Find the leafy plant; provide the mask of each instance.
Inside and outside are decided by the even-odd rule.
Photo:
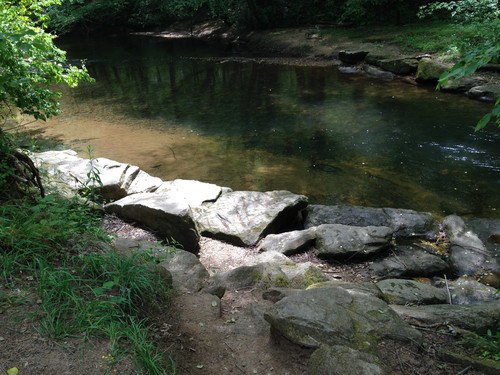
[[[89,160],[89,169],[86,175],[87,179],[82,183],[83,187],[79,189],[81,196],[88,200],[93,202],[97,202],[101,201],[102,196],[101,192],[103,185],[100,175],[100,170],[96,165],[94,155],[94,150],[89,144],[86,149]]]
[[[17,1],[5,0],[0,3],[0,64],[2,71],[0,78],[0,103],[6,106],[11,106],[38,119],[46,119],[58,113],[60,93],[52,90],[50,85],[62,83],[74,88],[80,81],[91,81],[85,67],[80,68],[67,64],[65,52],[55,46],[54,41],[55,36],[46,31],[47,16],[46,8],[51,5],[58,4],[59,0],[21,0]]]
[[[459,22],[471,22],[479,20],[481,21],[498,19],[500,13],[497,0],[460,0],[456,1],[450,1],[434,2],[421,6],[417,15],[421,18],[427,17],[439,13],[444,13],[449,15],[453,19]]]

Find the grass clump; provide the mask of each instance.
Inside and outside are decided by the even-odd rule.
[[[36,201],[16,201],[4,202],[0,207],[0,276],[6,287],[0,302],[3,310],[11,303],[18,303],[13,290],[25,290],[24,295],[32,295],[38,300],[39,306],[34,318],[38,319],[43,333],[53,338],[74,337],[100,337],[110,339],[113,347],[113,358],[117,358],[126,353],[132,356],[138,368],[149,374],[169,374],[175,371],[169,358],[158,350],[148,335],[148,322],[144,318],[148,312],[167,305],[171,294],[171,286],[165,284],[160,274],[149,267],[145,256],[120,256],[109,246],[110,238],[101,228],[102,213],[74,200],[69,200],[51,195]]]
[[[497,330],[495,334],[489,328],[485,335],[478,335],[474,333],[470,332],[466,335],[465,334],[463,338],[460,342],[460,345],[473,351],[474,354],[485,359],[491,360],[496,362],[500,362],[500,331]]]

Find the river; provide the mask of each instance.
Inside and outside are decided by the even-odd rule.
[[[84,156],[87,145],[91,145],[95,155],[140,166],[145,171],[166,180],[180,178],[211,182],[237,190],[265,190],[283,189],[309,196],[311,203],[328,204],[343,203],[379,207],[399,207],[432,212],[440,216],[452,213],[482,217],[500,217],[500,133],[493,127],[478,133],[474,132],[475,122],[492,107],[463,97],[394,81],[388,82],[363,77],[340,74],[335,66],[299,66],[272,64],[265,61],[224,59],[224,46],[193,40],[172,40],[141,36],[123,36],[60,41],[61,47],[68,51],[68,59],[84,59],[96,83],[82,85],[74,90],[63,89],[62,114],[43,126],[47,136],[58,138]]]

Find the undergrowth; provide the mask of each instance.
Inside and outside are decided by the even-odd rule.
[[[172,291],[162,279],[159,273],[153,271],[149,264],[154,260],[152,255],[121,256],[111,249],[109,236],[101,229],[102,214],[75,200],[68,200],[52,195],[38,200],[34,205],[32,201],[11,201],[0,205],[0,277],[7,290],[21,289],[27,291],[22,295],[27,296],[34,291],[40,303],[34,318],[38,319],[43,333],[53,338],[76,337],[104,337],[110,339],[113,347],[113,357],[118,358],[126,353],[131,354],[139,369],[148,374],[174,374],[175,369],[170,359],[158,350],[148,335],[148,321],[143,318],[147,312],[167,305]],[[9,301],[6,293],[2,291],[1,308],[8,308],[9,303],[22,303],[21,299]]]
[[[500,362],[500,331],[496,331],[494,334],[491,330],[488,330],[486,334],[481,336],[473,333],[470,333],[460,341],[460,344],[465,347],[470,348],[474,353],[474,354],[483,358],[495,361]]]
[[[393,26],[367,27],[352,29],[337,29],[323,30],[322,33],[341,37],[343,36],[354,39],[360,39],[365,42],[390,43],[395,43],[406,49],[420,51],[426,53],[436,53],[448,58],[456,58],[461,54],[489,40],[497,41],[500,34],[500,19],[482,21],[464,24],[460,24],[450,20],[422,22],[412,24]]]

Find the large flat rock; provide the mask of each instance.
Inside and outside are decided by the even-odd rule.
[[[239,246],[253,246],[264,236],[271,233],[278,233],[290,230],[297,225],[298,212],[307,206],[307,197],[284,191],[257,192],[251,191],[236,191],[221,195],[198,219],[200,231],[208,236],[232,243]]]
[[[392,228],[394,232],[394,236],[398,238],[415,237],[433,238],[436,233],[438,228],[437,223],[430,213],[420,212],[404,209],[363,207],[359,206],[336,205],[332,206],[318,205],[309,205],[306,210],[307,216],[304,226],[308,228],[325,224],[339,224],[362,227],[373,226],[383,226]]]
[[[163,238],[169,241],[175,241],[182,245],[183,249],[190,252],[197,252],[199,249],[199,241],[200,237],[189,206],[185,202],[181,201],[173,200],[166,195],[153,193],[140,193],[131,195],[117,201],[110,203],[105,206],[106,211],[114,214],[128,221],[132,221],[155,231]]]

